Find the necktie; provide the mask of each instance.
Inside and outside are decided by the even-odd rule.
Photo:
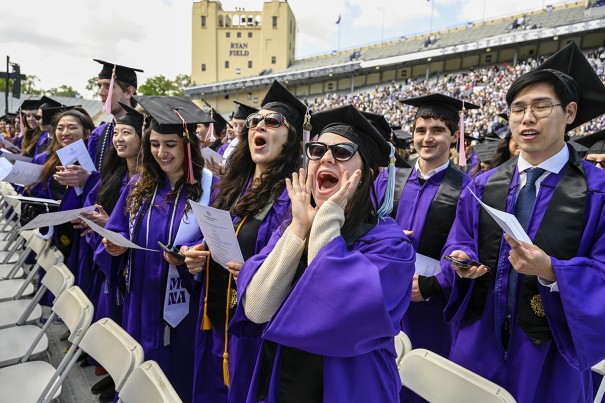
[[[519,192],[515,205],[515,215],[523,228],[527,231],[529,221],[532,213],[536,198],[536,180],[546,171],[541,168],[531,168],[526,171],[527,179],[525,186]],[[510,267],[509,272],[507,295],[507,316],[511,315],[513,306],[517,279],[517,271],[512,267]]]

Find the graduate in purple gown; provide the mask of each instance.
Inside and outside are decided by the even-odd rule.
[[[494,169],[476,177],[461,194],[455,222],[443,252],[459,259],[472,259],[481,263],[468,268],[442,263],[442,269],[457,272],[451,296],[445,311],[446,320],[458,323],[459,330],[452,346],[450,359],[504,387],[520,402],[592,402],[591,366],[605,358],[605,346],[602,341],[605,330],[605,303],[603,297],[605,282],[605,175],[591,164],[580,159],[574,149],[563,141],[565,132],[605,112],[605,87],[575,43],[571,43],[541,65],[514,81],[506,95],[512,136],[521,149],[520,155]],[[503,232],[478,203],[471,191],[487,205],[515,215],[534,244],[518,241]]]
[[[137,94],[137,72],[143,72],[143,70],[124,66],[97,59],[92,59],[103,66],[101,71],[97,77],[97,84],[99,91],[99,95],[103,104],[103,111],[108,114],[112,115],[113,119],[102,124],[94,130],[90,137],[88,144],[88,151],[96,167],[98,172],[102,173],[103,162],[108,154],[109,148],[112,147],[112,141],[114,130],[116,120],[125,115],[126,111],[120,104],[120,102],[133,107],[137,106],[132,97]]]
[[[585,155],[584,159],[602,170],[605,170],[605,130],[601,130],[601,131],[584,136],[576,140],[575,139],[576,143],[580,144],[588,148]]]
[[[140,246],[148,249],[159,250],[158,241],[168,246],[189,245],[201,236],[200,232],[188,202],[189,199],[203,203],[209,201],[211,174],[202,174],[203,162],[194,132],[196,124],[208,121],[209,117],[189,99],[182,97],[135,97],[149,116],[149,125],[144,133],[140,173],[129,182],[119,199],[105,227],[121,234]],[[103,238],[103,245],[111,256],[124,256],[117,273],[111,273],[110,277],[117,275],[123,281],[125,290],[123,305],[122,327],[142,345],[146,359],[156,360],[183,401],[191,401],[194,331],[199,303],[199,290],[195,289],[191,278],[183,265],[184,261],[166,253],[120,247]]]
[[[283,224],[262,252],[245,263],[238,283],[239,303],[229,332],[246,338],[261,332],[263,342],[246,402],[398,402],[401,384],[395,361],[394,337],[400,330],[400,321],[410,301],[415,255],[412,245],[394,220],[388,217],[392,204],[395,150],[352,105],[314,114],[322,127],[317,141],[306,144],[306,156],[309,160],[308,171],[302,168],[287,181],[288,194],[292,203],[292,220]],[[390,180],[384,204],[377,210],[373,207],[377,201],[373,184],[379,167],[389,163]]]
[[[285,186],[285,179],[300,166],[302,152],[303,124],[307,107],[279,83],[275,81],[264,98],[261,110],[247,116],[246,126],[241,133],[241,139],[227,163],[213,206],[231,212],[244,259],[248,259],[261,251],[269,241],[272,234],[284,221],[290,219],[290,205]],[[204,297],[201,304],[196,337],[194,402],[242,402],[246,398],[260,346],[260,335],[253,337],[226,336],[226,328],[235,310],[237,300],[236,283],[241,263],[229,262],[229,272],[208,257],[212,250],[201,252],[194,249],[184,253],[189,257],[186,261],[191,273],[202,273],[204,284]],[[229,303],[229,313],[227,317],[227,303]]]
[[[38,142],[43,132],[40,126],[40,122],[41,117],[38,113],[39,106],[41,105],[40,99],[27,99],[21,105],[19,111],[20,120],[22,127],[21,131],[23,134],[21,142],[21,154],[28,157],[34,157],[38,154],[42,153],[44,150],[37,152],[38,148]]]

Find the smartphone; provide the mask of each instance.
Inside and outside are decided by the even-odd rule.
[[[177,249],[176,246],[172,248],[170,248],[162,243],[161,241],[158,241],[158,244],[161,248],[163,250],[167,253],[176,258],[181,260],[185,260],[185,256],[180,253]]]
[[[448,255],[444,255],[443,258],[447,261],[457,266],[462,269],[468,269],[471,267],[476,266],[478,267],[484,264],[481,263],[471,259],[461,260]],[[492,270],[486,265],[485,265],[488,269],[488,271]]]

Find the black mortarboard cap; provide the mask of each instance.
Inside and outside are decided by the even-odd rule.
[[[383,137],[387,142],[393,142],[395,146],[401,148],[405,148],[405,144],[398,144],[398,140],[395,136],[393,130],[387,121],[384,115],[364,111],[360,111],[361,113],[374,127]],[[395,156],[395,166],[400,168],[405,167],[409,167],[409,165],[402,156],[396,153]]]
[[[40,100],[40,108],[42,109],[58,107],[64,106],[61,103],[51,98],[46,96],[42,96]]]
[[[54,117],[58,114],[74,108],[76,106],[69,106],[61,105],[57,107],[52,107],[42,108],[42,125],[49,125],[51,124]]]
[[[491,162],[496,152],[497,146],[498,148],[499,142],[497,141],[485,141],[474,146],[473,145],[473,149],[477,155],[477,156],[481,162],[487,162],[485,163]]]
[[[401,101],[402,103],[418,107],[415,116],[416,118],[427,113],[432,113],[441,116],[445,119],[457,122],[459,119],[459,112],[463,109],[478,109],[479,106],[466,101],[464,101],[439,93],[435,93],[433,94],[409,98]]]
[[[315,126],[318,126],[317,130],[319,133],[318,139],[324,133],[329,132],[342,136],[357,144],[361,153],[370,167],[387,166],[390,153],[390,146],[377,129],[352,105],[344,106],[319,112],[313,114],[314,120],[314,131],[316,130]]]
[[[8,122],[9,122],[17,116],[17,114],[15,113],[9,113],[2,116],[0,116],[0,120],[4,120]]]
[[[303,124],[305,115],[308,108],[305,104],[298,99],[295,95],[290,92],[280,83],[275,79],[261,103],[261,108],[281,113],[291,125],[295,128],[299,138],[303,138]]]
[[[567,143],[573,147],[577,153],[583,156],[588,150],[588,148],[583,145],[578,143],[575,140],[577,139],[570,139]]]
[[[589,154],[605,154],[605,130],[601,130],[601,131],[588,135],[575,139],[575,142],[587,148],[586,153]]]
[[[578,110],[574,122],[566,126],[566,131],[571,130],[601,115],[605,112],[605,86],[576,43],[572,41],[545,61],[535,69],[525,75],[529,77],[536,75],[538,71],[548,71],[560,80],[571,95],[575,94],[579,95],[578,106]],[[515,94],[511,94],[507,93],[507,103]],[[513,89],[514,83],[511,86]]]
[[[504,120],[508,122],[509,118],[508,119],[508,114],[505,112],[501,112],[503,113],[498,113],[497,116]]]
[[[237,106],[233,116],[234,119],[245,120],[251,114],[255,113],[259,111],[259,109],[242,103],[237,101],[233,101]]]
[[[212,115],[211,115],[214,120],[214,124],[215,132],[217,136],[222,133],[225,128],[228,124],[227,120],[217,111],[213,108],[212,109]]]
[[[115,65],[116,80],[118,80],[133,86],[137,89],[137,79],[136,72],[145,72],[140,69],[123,66],[108,62],[98,59],[92,59],[95,61],[103,65],[101,72],[98,75],[99,78],[106,79],[111,79],[113,70]]]
[[[186,123],[189,133],[193,134],[197,125],[201,123],[210,123],[214,121],[207,113],[189,99],[183,96],[134,96],[135,101],[139,103],[151,117],[150,125],[153,130],[161,134],[177,134],[182,135],[184,132],[183,127],[183,123],[179,117],[179,114]]]
[[[23,101],[19,109],[22,111],[31,110],[35,110],[39,109],[39,108],[42,103],[40,99],[30,99]]]
[[[140,112],[133,108],[128,104],[118,101],[119,105],[127,112],[124,115],[116,120],[116,124],[124,124],[133,127],[139,135],[142,135],[142,131],[144,119],[144,115]]]

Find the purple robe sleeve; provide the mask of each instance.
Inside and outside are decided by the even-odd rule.
[[[410,302],[412,277],[414,272],[415,252],[393,220],[380,223],[349,250],[342,236],[337,237],[325,246],[310,264],[267,326],[263,337],[271,341],[313,353],[327,356],[348,357],[364,354],[392,343],[392,337],[399,332],[401,319]]]

